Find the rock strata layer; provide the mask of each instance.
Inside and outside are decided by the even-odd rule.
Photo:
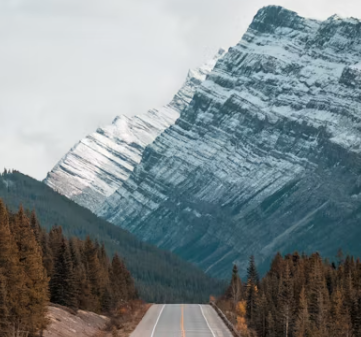
[[[114,223],[122,226],[143,239],[175,252],[184,258],[197,264],[212,275],[227,276],[235,261],[245,273],[248,257],[254,253],[260,265],[266,265],[275,252],[318,251],[327,256],[334,256],[340,246],[350,253],[360,254],[361,214],[361,21],[351,18],[347,20],[334,15],[323,22],[304,18],[282,7],[268,6],[259,11],[239,44],[229,50],[218,62],[207,78],[197,89],[191,101],[181,113],[175,124],[166,129],[144,152],[141,161],[120,188],[104,201],[99,214]]]
[[[60,161],[46,177],[45,183],[62,194],[94,212],[97,213],[101,204],[118,189],[129,176],[135,167],[141,160],[145,147],[154,141],[157,136],[176,121],[180,113],[191,101],[195,91],[212,69],[217,61],[225,52],[222,48],[214,58],[199,68],[190,71],[185,83],[169,104],[159,109],[153,109],[142,114],[131,117],[123,115],[116,117],[111,125],[100,128],[94,133],[86,137],[73,147]]]

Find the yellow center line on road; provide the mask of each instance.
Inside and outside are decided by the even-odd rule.
[[[184,306],[182,303],[181,308],[181,327],[182,337],[183,337],[187,336],[185,335],[184,324]]]

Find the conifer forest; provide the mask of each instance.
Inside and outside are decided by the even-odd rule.
[[[56,225],[61,226],[64,236],[68,238],[75,237],[84,240],[89,236],[93,241],[98,240],[99,244],[103,244],[109,257],[116,253],[123,259],[127,268],[133,276],[140,297],[147,302],[166,303],[202,303],[208,301],[209,294],[220,295],[224,290],[226,285],[223,280],[219,281],[210,277],[192,264],[185,261],[170,252],[162,250],[138,239],[129,232],[98,217],[91,212],[53,190],[44,184],[32,178],[17,171],[4,171],[0,176],[0,197],[4,202],[11,212],[17,212],[21,203],[25,210],[35,210],[40,226],[49,232]]]
[[[361,0],[270,0],[248,1],[226,0],[0,0],[0,337],[361,337]]]
[[[2,201],[0,201],[0,336],[34,336],[45,328],[47,324],[46,314],[49,301],[75,310],[80,309],[101,313],[108,313],[122,303],[129,301],[138,297],[133,280],[122,259],[116,254],[110,259],[107,255],[104,246],[88,237],[84,240],[73,238],[68,239],[63,235],[61,227],[54,227],[48,232],[41,228],[34,212],[28,215],[21,206],[17,214],[9,213]]]
[[[296,253],[287,255],[283,258],[280,254],[276,255],[267,274],[261,280],[258,273],[252,256],[250,259],[247,277],[243,284],[238,274],[238,268],[234,266],[230,284],[226,292],[217,302],[218,306],[225,312],[242,336],[267,337],[283,336],[288,337],[356,337],[361,336],[361,261],[350,256],[344,257],[340,250],[334,263],[324,259],[317,253],[307,256]]]

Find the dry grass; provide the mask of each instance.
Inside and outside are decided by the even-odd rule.
[[[132,332],[133,332],[144,316],[150,307],[152,305],[143,302],[139,300],[135,300],[127,303],[122,304],[113,314],[110,322],[107,328],[107,334],[103,336],[105,337],[129,337]],[[95,337],[103,337],[101,335]]]

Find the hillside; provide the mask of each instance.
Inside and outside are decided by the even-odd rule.
[[[16,211],[21,203],[25,209],[35,210],[42,226],[49,229],[56,224],[63,227],[65,235],[84,238],[88,235],[104,243],[109,254],[113,255],[117,251],[124,259],[128,268],[135,279],[137,288],[142,298],[150,302],[202,302],[207,301],[210,294],[222,291],[223,284],[206,276],[203,272],[192,265],[183,261],[171,253],[165,252],[151,245],[142,242],[126,231],[99,218],[88,210],[54,191],[43,183],[18,172],[4,174],[0,176],[0,196],[12,211]]]
[[[333,16],[324,21],[303,18],[296,13],[277,6],[270,6],[260,9],[249,28],[239,43],[227,51],[197,90],[190,104],[182,111],[179,119],[146,148],[141,162],[118,190],[105,203],[103,209],[99,214],[111,222],[129,230],[140,238],[176,253],[214,276],[226,276],[232,263],[236,263],[243,275],[246,271],[248,255],[254,254],[263,271],[267,270],[272,255],[279,251],[287,254],[295,249],[310,253],[318,250],[324,257],[333,257],[339,248],[353,255],[360,255],[361,185],[360,175],[361,165],[361,66],[361,23],[358,19]]]

